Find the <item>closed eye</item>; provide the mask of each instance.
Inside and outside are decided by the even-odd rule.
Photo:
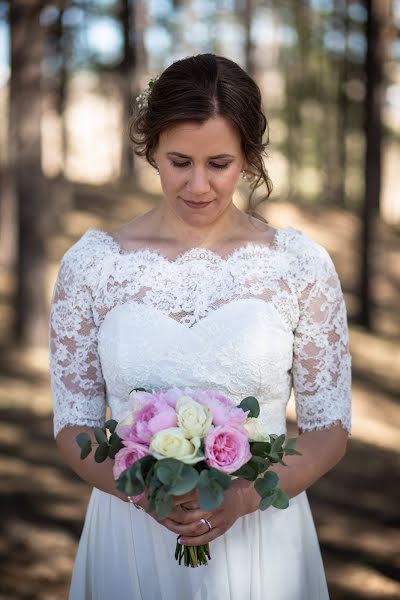
[[[180,168],[184,168],[190,165],[190,161],[180,162],[172,161],[173,166]],[[211,162],[210,164],[213,168],[222,169],[223,169],[228,167],[230,163],[228,163],[220,164]]]

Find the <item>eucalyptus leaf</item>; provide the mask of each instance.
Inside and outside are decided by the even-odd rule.
[[[76,437],[76,441],[78,444],[80,448],[82,448],[86,446],[88,441],[90,442],[92,440],[87,432],[80,432]]]
[[[103,429],[99,427],[95,427],[94,430],[95,437],[98,443],[100,444],[104,443],[108,443],[108,439]]]
[[[274,500],[272,504],[275,508],[281,509],[285,509],[288,508],[289,504],[289,498],[286,492],[279,488],[276,491]]]
[[[273,503],[275,498],[275,490],[272,490],[267,494],[262,497],[259,506],[260,510],[265,510],[270,507]]]
[[[194,467],[184,464],[178,476],[175,480],[171,485],[166,486],[169,493],[175,496],[183,495],[193,490],[196,486],[198,482],[199,478],[199,473]]]
[[[250,448],[252,455],[256,456],[265,457],[271,450],[271,443],[269,442],[253,442],[250,444]]]
[[[263,497],[270,492],[276,488],[279,482],[278,476],[273,472],[267,472],[263,477],[258,479],[255,483],[255,488],[258,493]]]
[[[117,421],[113,419],[110,419],[106,421],[105,426],[110,432],[110,433],[114,433],[115,430],[118,424],[118,422]]]
[[[279,452],[282,448],[283,443],[285,442],[286,436],[285,434],[281,434],[274,440],[271,446],[271,452]]]
[[[258,401],[254,396],[249,396],[245,398],[240,402],[239,407],[244,411],[249,411],[248,416],[249,417],[253,417],[257,418],[258,417],[260,413],[260,409]]]
[[[89,439],[83,447],[81,447],[81,451],[80,456],[81,459],[84,459],[91,453],[92,449],[92,443],[90,439]]]
[[[217,508],[222,504],[224,496],[224,491],[222,487],[218,481],[214,479],[210,479],[208,486],[199,486],[199,503],[200,509],[204,511],[208,511],[213,510]]]
[[[257,478],[258,474],[258,468],[256,467],[250,461],[244,465],[239,469],[233,473],[232,474],[232,475],[253,481]]]
[[[211,467],[208,471],[204,470],[203,472],[208,472],[209,476],[211,479],[215,479],[221,486],[224,490],[228,489],[230,487],[231,481],[232,481],[230,476],[217,469]]]
[[[100,443],[95,452],[95,461],[98,463],[104,462],[104,461],[108,456],[108,452],[109,446],[107,442],[103,442],[105,443]]]
[[[155,496],[155,507],[158,518],[162,520],[168,516],[172,510],[173,506],[173,499],[172,495],[167,492],[163,486],[157,492]]]

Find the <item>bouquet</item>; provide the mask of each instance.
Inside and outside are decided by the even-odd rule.
[[[117,489],[137,500],[147,495],[147,512],[156,512],[158,519],[165,519],[173,509],[173,498],[197,489],[200,509],[206,511],[215,510],[223,501],[225,492],[236,477],[256,482],[254,486],[260,497],[259,510],[265,510],[271,505],[282,510],[289,506],[289,496],[279,486],[279,479],[276,473],[267,469],[274,463],[284,464],[283,455],[301,454],[295,450],[295,439],[286,439],[285,435],[267,434],[259,418],[259,403],[254,396],[245,397],[238,405],[217,391],[175,387],[165,391],[157,392],[147,391],[143,388],[136,388],[130,393],[127,414],[121,421],[107,420],[104,428],[96,427],[93,432],[98,445],[95,452],[95,462],[102,462],[108,457],[115,459],[113,471]],[[180,564],[193,567],[207,563],[210,558],[209,544],[189,547],[182,545],[177,541],[175,556]],[[92,442],[88,433],[82,432],[77,436],[76,440],[81,449],[81,459],[86,458],[92,450]]]

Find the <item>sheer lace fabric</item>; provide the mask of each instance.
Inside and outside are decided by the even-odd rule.
[[[285,410],[293,386],[298,424],[303,431],[325,428],[339,422],[347,431],[351,431],[351,357],[349,352],[346,310],[339,280],[331,258],[324,248],[295,228],[279,229],[272,245],[249,243],[224,256],[203,248],[192,248],[171,261],[153,248],[123,251],[111,236],[98,230],[89,230],[67,251],[62,260],[53,295],[50,324],[50,360],[54,413],[54,436],[66,425],[103,425],[107,401],[115,418],[122,418],[130,389],[134,387],[160,389],[175,386],[219,389],[238,402],[247,395],[255,395],[261,403],[261,417],[268,432],[285,432]]]

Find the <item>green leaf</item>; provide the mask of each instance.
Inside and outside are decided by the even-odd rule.
[[[288,438],[285,444],[285,450],[291,450],[295,449],[295,446],[297,442],[297,439],[295,438]]]
[[[280,461],[280,457],[278,453],[274,452],[270,452],[268,455],[268,457],[272,464],[273,463],[277,463]]]
[[[258,493],[263,497],[267,494],[269,494],[272,490],[276,489],[276,488],[279,483],[279,479],[276,473],[271,471],[266,473],[263,477],[258,479],[255,483],[255,488]]]
[[[117,421],[113,419],[110,419],[106,421],[105,426],[110,432],[110,433],[114,433],[115,430],[118,424],[118,422]]]
[[[127,495],[138,495],[144,491],[144,485],[139,478],[132,474],[132,467],[122,472],[120,476],[117,481],[117,489],[123,492]]]
[[[109,447],[107,442],[106,442],[99,444],[99,445],[96,450],[95,455],[95,460],[98,464],[99,463],[103,462],[108,456],[108,451]]]
[[[185,494],[191,491],[195,488],[197,484],[199,479],[199,475],[197,470],[193,467],[188,465],[183,464],[183,467],[178,476],[173,483],[167,486],[167,489],[170,494],[177,496]]]
[[[92,449],[92,443],[90,439],[89,439],[83,447],[81,447],[81,451],[80,456],[81,459],[84,459],[91,453]]]
[[[76,441],[80,448],[82,448],[87,445],[88,440],[90,443],[91,439],[87,432],[80,432],[76,437]]]
[[[224,492],[223,488],[219,482],[215,479],[209,479],[208,485],[199,485],[199,505],[201,510],[206,511],[214,510],[222,504],[224,497]]]
[[[199,476],[198,471],[193,467],[170,457],[165,459],[159,459],[155,466],[155,473],[169,494],[176,496],[184,494],[192,490],[196,487]]]
[[[173,506],[173,496],[166,491],[164,487],[160,487],[155,496],[155,507],[157,515],[160,520],[165,519],[169,515],[172,510]]]
[[[221,486],[224,490],[228,489],[230,487],[231,481],[232,481],[230,476],[217,469],[213,468],[210,468],[207,472],[207,470],[202,471],[207,473],[211,479],[215,479]]]
[[[288,508],[289,504],[289,498],[286,492],[280,488],[279,487],[276,491],[274,500],[272,504],[275,508],[281,509],[285,509]]]
[[[156,474],[160,480],[164,485],[170,485],[174,484],[177,480],[183,468],[183,463],[175,459],[171,458],[167,458],[159,460],[155,467]]]
[[[257,478],[258,474],[258,468],[253,464],[250,461],[244,465],[239,469],[231,474],[234,476],[240,477],[242,478],[253,481]]]
[[[108,443],[108,439],[103,429],[99,427],[95,427],[94,430],[95,437],[98,443],[100,444],[104,443]]]
[[[112,433],[108,441],[109,445],[110,445],[109,452],[109,457],[111,458],[115,458],[116,453],[121,449],[125,447],[118,435],[116,432]]]
[[[261,511],[265,510],[270,507],[273,503],[275,498],[276,490],[271,490],[268,494],[264,495],[261,499],[259,507]]]
[[[271,447],[271,453],[278,452],[282,449],[282,444],[285,442],[286,436],[285,434],[281,434],[273,441]]]
[[[245,398],[240,402],[239,407],[244,411],[249,411],[248,416],[249,417],[253,417],[257,418],[258,417],[260,413],[260,409],[258,401],[254,396],[249,396]]]
[[[250,444],[250,449],[252,454],[256,456],[265,457],[271,450],[271,443],[269,442],[253,442],[251,443]]]

